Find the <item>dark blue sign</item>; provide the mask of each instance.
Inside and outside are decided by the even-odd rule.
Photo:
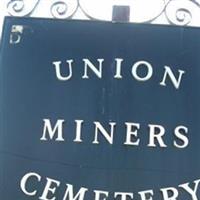
[[[39,199],[44,200],[180,200],[198,200],[200,196],[200,106],[200,62],[199,58],[200,46],[200,30],[196,28],[186,28],[169,26],[98,22],[16,18],[7,17],[5,23],[1,44],[0,65],[0,104],[1,108],[0,117],[0,199],[7,200]]]

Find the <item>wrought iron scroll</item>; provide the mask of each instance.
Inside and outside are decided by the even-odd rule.
[[[35,10],[39,4],[40,2],[40,0],[33,0],[28,2],[24,0],[10,0],[7,5],[7,10],[9,14],[9,15],[14,16],[31,16],[31,15]],[[30,3],[31,1],[31,5]]]
[[[160,0],[161,4],[160,8],[158,9],[159,13],[154,13],[154,16],[151,16],[147,19],[146,17],[144,21],[134,21],[134,17],[133,18],[130,22],[154,23],[157,23],[161,17],[165,20],[165,23],[173,25],[196,25],[200,26],[200,21],[199,24],[194,24],[200,20],[200,0]],[[81,12],[84,19],[93,20],[105,20],[105,19],[90,13],[87,9],[84,4],[84,0],[48,0],[49,4],[49,16],[47,17],[53,18],[57,18],[68,19],[75,18],[78,12]],[[9,0],[7,4],[7,11],[9,15],[14,16],[26,16],[32,17],[36,11],[41,3],[47,0]],[[97,0],[93,0],[93,4],[98,1]],[[142,9],[140,13],[145,13]],[[107,18],[108,21],[113,19]],[[85,0],[86,4],[89,0]],[[111,2],[111,0],[107,0],[107,2]],[[148,9],[152,9],[149,6]],[[135,16],[135,19],[137,19],[137,16]],[[154,2],[149,0],[148,0],[150,2]],[[102,9],[102,14],[104,12]],[[41,15],[37,17],[42,17]],[[99,9],[98,7],[95,9]],[[134,10],[133,13],[134,15]]]

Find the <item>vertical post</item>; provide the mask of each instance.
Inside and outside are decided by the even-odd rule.
[[[130,20],[130,6],[123,6],[119,5],[115,5],[113,6],[112,21],[121,22],[129,22]]]

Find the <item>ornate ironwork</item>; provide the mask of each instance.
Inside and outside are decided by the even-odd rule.
[[[65,0],[60,1],[62,0],[54,2],[51,6],[51,13],[53,17],[58,18],[69,18],[73,17],[73,16],[76,12],[78,8],[78,1],[71,0],[67,0],[63,1]]]
[[[31,15],[35,10],[39,4],[40,0],[32,0],[31,3],[32,4],[30,7],[30,0],[28,5],[28,2],[25,3],[25,0],[10,0],[7,5],[7,9],[9,14],[12,16],[31,16]],[[29,9],[25,8],[25,7],[29,5]]]
[[[167,4],[165,10],[164,10],[166,18],[169,24],[180,25],[188,25],[190,24],[195,25],[196,23],[195,21],[199,19],[200,15],[200,4],[198,1],[194,0],[170,0]],[[171,6],[172,10],[173,8],[172,12],[175,15],[171,15],[169,11]]]
[[[160,8],[156,10],[156,13],[159,9],[159,12],[149,17],[143,21],[141,20],[133,20],[138,18],[133,14],[133,18],[130,22],[155,23],[162,23],[176,25],[183,25],[200,26],[200,0],[160,0],[161,4]],[[109,17],[105,18],[103,15],[106,13],[102,10],[102,17],[100,17],[93,12],[89,12],[85,5],[88,3],[88,0],[48,0],[49,9],[49,15],[44,17],[57,18],[61,18],[63,19],[74,18],[79,19],[83,17],[84,19],[93,20],[113,20]],[[7,4],[7,11],[9,15],[14,16],[26,16],[33,17],[35,13],[41,3],[47,0],[9,0]],[[108,0],[103,2],[109,4],[114,6],[114,1],[112,2]],[[77,13],[81,13],[81,17],[77,17]],[[97,1],[93,0],[90,2],[98,2],[102,0]],[[154,6],[147,8],[151,10]],[[140,14],[145,12],[141,10]],[[41,15],[37,17],[43,17]],[[147,2],[153,2],[152,0],[150,1]],[[98,7],[94,9],[99,9]],[[112,10],[109,11],[112,12]]]

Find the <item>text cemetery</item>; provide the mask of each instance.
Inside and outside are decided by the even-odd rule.
[[[21,180],[20,185],[21,189],[26,195],[30,197],[39,196],[39,200],[56,200],[56,193],[61,187],[63,191],[63,198],[58,200],[88,200],[87,195],[88,191],[93,193],[93,200],[107,200],[108,198],[114,200],[157,200],[153,198],[154,192],[158,192],[151,189],[146,190],[133,193],[131,192],[116,192],[112,193],[108,191],[98,190],[94,190],[90,191],[90,189],[85,187],[81,187],[75,193],[74,186],[68,183],[62,183],[59,181],[52,178],[47,177],[43,177],[39,174],[34,172],[29,172],[25,174]],[[199,187],[200,179],[192,182],[188,182],[181,184],[176,187],[170,187],[162,188],[158,189],[161,195],[160,197],[164,200],[176,200],[179,196],[179,191],[187,193],[190,197],[190,200],[198,200],[197,191]],[[34,181],[35,187],[31,187],[28,181]],[[43,189],[40,195],[37,189],[38,187],[42,187]],[[134,197],[137,196],[137,198]]]

